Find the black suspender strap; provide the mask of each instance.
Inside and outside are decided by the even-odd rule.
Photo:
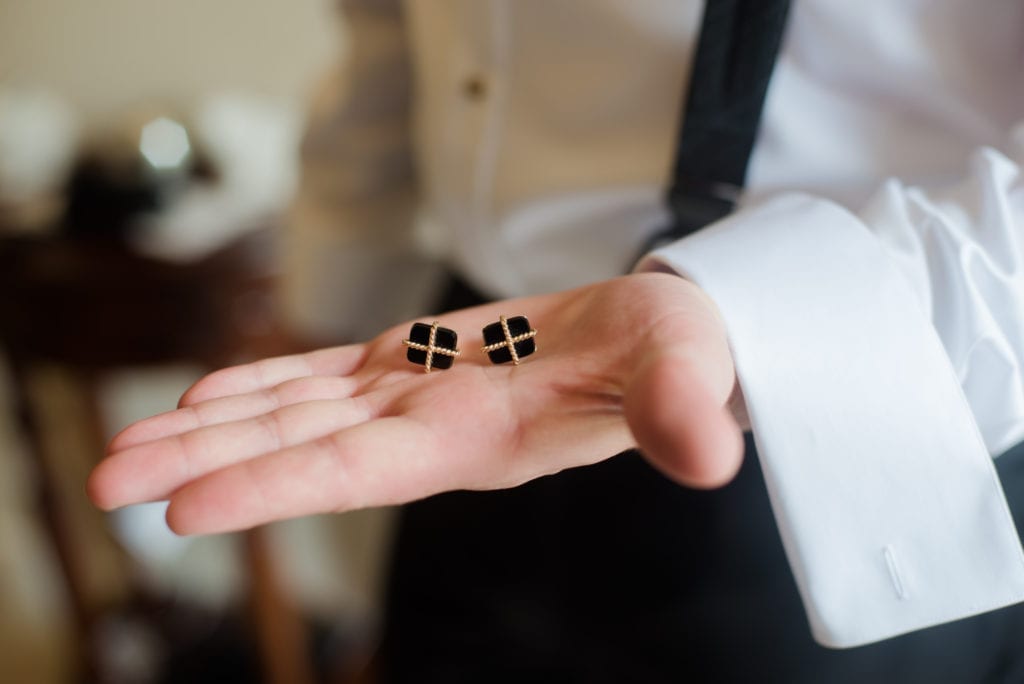
[[[781,42],[790,0],[706,0],[700,36],[691,74],[671,184],[666,197],[674,223],[663,237],[680,238],[730,213],[745,183],[747,167],[756,135],[769,82]]]

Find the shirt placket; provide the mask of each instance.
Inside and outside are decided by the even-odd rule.
[[[457,20],[465,24],[458,33],[469,38],[453,49],[448,71],[449,99],[445,141],[441,151],[444,170],[447,220],[456,237],[455,247],[461,267],[468,272],[487,272],[488,278],[500,280],[503,286],[516,286],[508,281],[515,280],[500,258],[500,222],[495,218],[494,204],[508,75],[507,63],[509,32],[506,0],[468,0],[460,3]]]

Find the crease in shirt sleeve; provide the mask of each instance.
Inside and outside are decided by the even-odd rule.
[[[1021,372],[1024,349],[1024,228],[1021,215],[1024,196],[1018,165],[996,151],[984,148],[973,156],[964,180],[940,189],[907,186],[895,180],[887,182],[859,214],[908,281],[934,327],[952,363],[990,453],[998,455],[1024,438],[1024,377]]]

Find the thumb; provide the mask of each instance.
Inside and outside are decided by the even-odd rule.
[[[712,488],[724,485],[734,477],[742,461],[743,449],[742,433],[726,405],[732,389],[734,377],[731,360],[723,339],[723,353],[697,354],[685,349],[657,349],[642,358],[625,389],[624,414],[634,437],[647,460],[668,477],[684,485],[697,488]]]

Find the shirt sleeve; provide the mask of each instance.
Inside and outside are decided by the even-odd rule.
[[[302,179],[283,238],[282,309],[291,327],[309,338],[322,341],[369,338],[383,328],[427,309],[441,270],[418,246],[414,229],[418,187],[413,158],[409,43],[400,0],[345,0],[340,3],[347,28],[346,51],[336,69],[326,75],[314,99],[302,149]]]
[[[1024,554],[990,457],[1024,437],[1021,359],[1024,354],[1024,251],[1021,244],[1024,200],[1019,166],[993,150],[982,150],[975,155],[966,181],[939,191],[908,187],[890,180],[858,215],[821,198],[791,194],[748,209],[646,257],[639,269],[675,271],[702,286],[719,305],[727,326],[740,384],[779,528],[816,640],[829,647],[851,647],[1024,601]]]

